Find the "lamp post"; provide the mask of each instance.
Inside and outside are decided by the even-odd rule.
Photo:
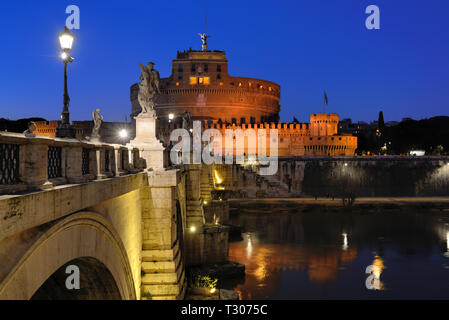
[[[121,129],[118,134],[123,145],[124,143],[125,145],[125,141],[128,137],[128,131],[125,129]]]
[[[70,51],[72,48],[74,37],[69,31],[69,30],[66,26],[64,32],[59,34],[59,40],[62,51],[61,56],[60,56],[64,63],[64,85],[63,106],[63,110],[61,116],[61,121],[56,131],[56,136],[63,138],[71,138],[75,137],[75,130],[71,127],[70,123],[70,119],[69,108],[70,98],[68,93],[67,78],[67,67],[68,63],[72,63],[75,59],[70,56]]]

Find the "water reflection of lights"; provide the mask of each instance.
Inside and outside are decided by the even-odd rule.
[[[382,273],[385,268],[383,259],[376,255],[372,263],[372,267],[371,272],[375,277],[372,281],[372,285],[374,290],[384,290],[384,284],[380,279]]]
[[[348,250],[349,246],[348,245],[348,237],[347,233],[344,233],[342,234],[343,238],[343,244],[342,248],[344,251]]]
[[[247,257],[250,258],[251,258],[253,250],[251,235],[249,232],[247,235]]]
[[[267,256],[268,258],[271,254],[271,253],[269,249],[259,249],[259,254],[256,255],[256,259],[257,267],[254,271],[254,274],[259,283],[264,281],[264,280],[268,278],[269,273],[268,266],[268,261]]]
[[[244,264],[246,269],[245,283],[237,286],[235,290],[245,299],[263,299],[275,293],[278,289],[281,277],[283,271],[290,271],[291,276],[300,273],[308,276],[307,281],[314,285],[322,286],[336,283],[341,266],[346,267],[352,264],[357,257],[357,249],[353,243],[347,250],[341,250],[342,243],[338,243],[334,246],[326,247],[307,246],[303,244],[293,244],[289,243],[275,244],[268,244],[259,237],[257,232],[242,233],[243,241],[230,243],[229,257],[231,261],[235,261]]]

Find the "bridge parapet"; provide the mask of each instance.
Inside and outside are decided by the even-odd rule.
[[[64,139],[14,133],[0,132],[0,194],[8,194],[26,191],[44,190],[55,186],[64,184],[81,183],[139,172],[143,170],[146,164],[139,156],[139,151],[136,147],[85,141],[74,139]]]

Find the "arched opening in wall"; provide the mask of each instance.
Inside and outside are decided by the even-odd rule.
[[[179,242],[179,251],[181,255],[181,259],[185,258],[184,257],[184,228],[183,223],[181,206],[179,200],[176,201],[177,229],[177,238]]]
[[[94,258],[88,257],[83,257],[71,261],[62,266],[47,279],[31,298],[31,300],[121,300],[120,292],[114,279],[111,273],[104,264]],[[76,266],[79,270],[79,289],[67,289],[66,281],[72,286],[75,282],[74,278],[77,274],[71,270],[66,274],[66,270],[68,266]]]

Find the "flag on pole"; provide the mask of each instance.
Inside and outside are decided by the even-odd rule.
[[[324,91],[324,101],[325,105],[328,105],[328,99],[325,89]]]

